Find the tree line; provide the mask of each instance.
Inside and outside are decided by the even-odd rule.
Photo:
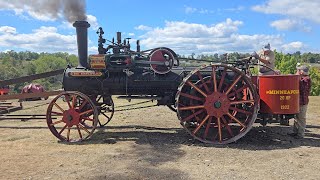
[[[0,80],[5,80],[35,74],[66,68],[67,64],[70,64],[74,66],[78,64],[77,56],[66,53],[59,52],[57,53],[39,53],[27,51],[23,52],[7,51],[9,52],[0,52]],[[33,81],[42,85],[46,90],[61,89],[62,85],[62,74],[57,76],[50,77],[43,79]],[[23,87],[31,82],[27,82],[20,84],[15,84],[10,87],[11,91],[20,93]]]
[[[78,62],[77,56],[63,52],[53,53],[39,53],[27,51],[22,52],[8,51],[6,52],[0,52],[0,80],[4,80],[34,74],[41,73],[64,68],[69,64],[72,66],[76,66]],[[276,69],[280,70],[282,74],[294,74],[296,71],[296,65],[298,62],[304,64],[311,64],[310,75],[312,82],[312,90],[311,94],[316,96],[320,95],[320,54],[310,53],[305,53],[301,54],[299,51],[292,54],[286,54],[275,51],[276,59]],[[62,75],[51,77],[34,81],[44,86],[46,90],[60,89],[62,86]],[[193,54],[189,56],[179,55],[182,58],[199,59],[217,62],[225,61],[225,55],[220,55],[216,53],[211,55],[197,55]],[[244,54],[235,52],[228,54],[228,60],[230,61],[250,56],[250,54]],[[181,66],[187,66],[191,65],[198,66],[204,62],[197,61],[182,61]],[[11,90],[15,92],[21,92],[22,87],[29,83],[25,83],[21,84],[16,84],[11,86]]]

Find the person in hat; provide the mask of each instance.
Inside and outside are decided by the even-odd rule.
[[[275,67],[275,54],[271,49],[270,45],[269,43],[265,45],[262,50],[258,53],[254,51],[251,55],[253,57],[258,60],[263,64],[261,65],[267,66],[265,67],[260,67],[259,71],[259,75],[274,75],[275,73],[275,71],[273,70]]]
[[[295,117],[293,128],[293,133],[288,134],[296,138],[303,138],[304,136],[306,124],[306,117],[307,109],[309,101],[309,97],[311,89],[311,79],[309,76],[309,66],[305,65],[302,65],[299,63],[296,68],[297,70],[296,75],[300,75],[299,88],[299,106],[300,104],[299,112]]]

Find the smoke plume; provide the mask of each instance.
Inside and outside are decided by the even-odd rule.
[[[85,10],[85,0],[62,0],[62,1],[64,4],[64,8],[63,10],[65,18],[70,22],[73,22],[77,20],[86,20],[87,18]]]
[[[51,20],[63,17],[69,22],[71,23],[78,20],[86,20],[87,18],[85,9],[86,5],[85,0],[5,0],[0,2],[0,9],[13,10],[18,14],[22,14],[23,12],[27,12],[31,16],[37,19],[44,20]]]

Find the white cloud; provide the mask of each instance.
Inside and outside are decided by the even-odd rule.
[[[92,47],[88,47],[88,54],[98,54],[98,47],[96,46],[90,46]]]
[[[301,51],[305,50],[306,46],[307,45],[305,45],[301,42],[299,41],[295,41],[297,42],[293,42],[286,44],[282,45],[281,48],[284,52],[287,52],[292,53],[297,51]]]
[[[197,8],[190,7],[188,6],[184,6],[185,12],[187,14],[189,14],[197,12]]]
[[[41,33],[53,34],[57,33],[57,29],[56,27],[52,27],[42,26],[38,29],[31,30],[36,34],[43,34]]]
[[[97,18],[95,16],[91,15],[87,15],[87,20],[91,26],[92,29],[97,30],[99,27],[99,23],[98,25]]]
[[[166,36],[168,38],[185,37],[190,38],[197,38],[204,35],[216,37],[223,37],[237,31],[239,26],[243,24],[243,22],[239,21],[232,21],[231,19],[227,19],[225,22],[219,23],[215,25],[209,26],[201,24],[172,21],[167,21],[165,26],[167,27],[163,28],[156,28],[148,32],[147,35],[151,37],[154,36],[156,37],[158,34],[162,34]]]
[[[202,8],[200,8],[200,9],[188,6],[185,5],[184,8],[185,13],[188,14],[192,14],[196,13],[203,14],[209,14],[218,13],[218,12],[220,13],[224,11],[229,12],[237,12],[242,11],[246,8],[244,6],[240,6],[233,8],[217,9],[216,11],[208,9]]]
[[[0,33],[7,34],[16,34],[17,32],[16,33],[16,28],[8,26],[0,26]]]
[[[149,31],[153,29],[154,28],[152,28],[148,26],[142,25],[140,25],[134,28],[137,30],[148,31]]]
[[[43,26],[39,28],[32,31],[32,33],[26,34],[0,34],[0,47],[8,49],[13,48],[11,49],[16,49],[27,50],[37,52],[67,52],[75,54],[77,53],[76,39],[76,35],[64,35],[57,32],[57,28],[53,27],[47,27]]]
[[[59,28],[62,29],[74,29],[73,25],[71,24],[74,24],[66,21],[63,21],[61,25],[59,25]]]
[[[278,30],[285,31],[283,30],[300,31],[309,32],[311,31],[311,27],[306,26],[302,21],[295,20],[289,19],[283,19],[281,20],[277,20],[270,23],[270,25]]]
[[[46,12],[41,10],[44,8],[35,8],[38,7],[46,7],[54,5],[56,3],[51,3],[47,1],[36,0],[32,1],[28,0],[21,0],[17,1],[14,0],[10,1],[1,1],[0,4],[0,10],[10,10],[14,11],[16,15],[24,17],[24,12],[33,18],[44,21],[53,21],[57,19],[62,14],[53,13],[49,11]]]
[[[320,23],[320,11],[318,10],[320,6],[320,1],[318,0],[268,0],[268,2],[262,5],[259,5],[252,7],[253,10],[267,14],[279,14],[284,15],[291,19],[295,19],[302,20],[302,19],[311,21],[316,23]]]
[[[132,36],[131,37],[136,35],[133,33],[128,33],[128,36]]]
[[[54,21],[58,19],[56,18],[63,16],[60,14],[56,15],[48,14],[43,14],[38,12],[32,11],[28,11],[28,13],[32,18],[43,21]],[[22,12],[21,15],[19,12],[18,16],[19,15],[23,16]]]
[[[198,54],[205,53],[209,54],[231,52],[250,52],[259,50],[267,43],[271,42],[272,49],[276,49],[282,51],[283,49],[288,50],[283,47],[284,41],[284,37],[281,35],[275,35],[257,34],[251,35],[239,34],[238,29],[243,23],[242,21],[234,21],[230,19],[226,19],[226,21],[216,24],[208,26],[209,25],[180,22],[167,22],[164,28],[155,28],[145,33],[141,38],[141,43],[146,49],[165,46],[171,48],[179,54],[189,54],[194,53]]]

